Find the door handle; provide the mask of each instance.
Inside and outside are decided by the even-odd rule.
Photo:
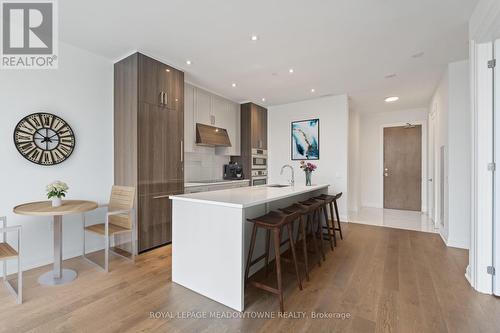
[[[160,102],[159,103],[161,106],[163,103],[163,99],[164,101],[163,94],[164,94],[162,90],[159,95]]]

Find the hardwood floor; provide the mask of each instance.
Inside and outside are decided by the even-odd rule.
[[[291,265],[287,264],[284,272],[285,298],[285,310],[299,317],[302,310],[306,316],[298,319],[278,318],[278,300],[276,296],[249,286],[247,293],[245,316],[250,317],[269,311],[277,317],[272,319],[235,318],[229,319],[210,318],[211,311],[228,316],[239,313],[171,282],[171,247],[164,247],[139,256],[135,265],[120,258],[112,258],[110,273],[106,274],[79,258],[64,261],[64,266],[78,270],[79,277],[71,284],[57,287],[43,287],[37,284],[37,278],[49,266],[25,272],[24,304],[19,306],[5,288],[0,288],[0,332],[127,332],[150,331],[173,332],[500,332],[500,300],[492,296],[476,293],[464,279],[468,251],[446,248],[437,234],[353,224],[343,225],[344,238],[332,254],[328,249],[327,258],[320,269],[316,264],[312,269],[309,282],[304,281],[304,291],[298,290]],[[311,319],[311,312],[342,313],[350,317],[345,319]],[[204,313],[209,317],[205,319],[183,319],[178,316]],[[150,318],[150,312],[163,312],[164,318]]]

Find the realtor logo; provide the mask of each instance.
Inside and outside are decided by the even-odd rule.
[[[1,35],[2,41],[1,59],[0,68],[5,69],[53,69],[57,68],[57,18],[56,4],[55,0],[33,0],[28,2],[16,0],[1,0],[1,12],[2,22],[1,27],[2,31]]]

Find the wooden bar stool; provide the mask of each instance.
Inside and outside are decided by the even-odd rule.
[[[279,209],[286,214],[299,213],[298,219],[299,221],[297,236],[295,240],[295,244],[302,240],[302,244],[304,259],[306,280],[309,281],[308,253],[307,246],[307,239],[306,224],[310,223],[309,219],[304,222],[303,216],[309,216],[310,212],[310,207],[302,205],[296,203],[290,206]],[[315,237],[313,237],[313,242],[316,254],[318,254],[318,248]],[[321,267],[321,259],[318,255],[318,263]]]
[[[321,229],[326,229],[326,235],[322,233],[322,237],[326,236],[328,241],[330,242],[330,248],[333,252],[333,248],[337,246],[337,237],[335,237],[335,232],[332,231],[329,224],[328,217],[328,207],[331,203],[333,200],[333,198],[325,197],[315,197],[314,199],[322,202],[323,204],[321,207],[321,211],[323,212],[323,216],[325,220],[325,225],[321,224]]]
[[[333,239],[333,244],[335,248],[337,245],[337,240],[334,228],[334,222],[333,218],[330,222],[327,211],[328,207],[330,208],[330,212],[332,212],[332,207],[334,199],[334,196],[325,195],[321,195],[314,198],[314,199],[319,200],[324,202],[323,211],[324,216],[326,223],[322,227],[322,229],[326,230],[326,234],[324,233],[323,232],[323,237],[328,237],[328,240],[331,236]],[[330,224],[331,221],[331,226]]]
[[[312,219],[316,222],[316,235],[320,240],[320,249],[322,253],[323,260],[326,260],[323,248],[323,244],[322,225],[321,216],[322,212],[324,213],[326,208],[324,200],[318,200],[311,198],[307,200],[299,203],[307,206],[311,206]],[[329,235],[330,247],[333,252],[333,241],[331,235]]]
[[[255,281],[248,281],[258,288],[268,291],[279,296],[280,306],[280,311],[284,312],[281,264],[281,254],[280,252],[282,228],[286,227],[290,243],[298,285],[300,290],[302,290],[302,285],[299,273],[291,224],[294,221],[300,216],[300,213],[285,214],[277,211],[271,211],[270,213],[253,219],[247,219],[247,221],[253,223],[253,226],[249,252],[246,265],[245,276],[245,287],[247,284],[250,267],[265,258],[266,260],[266,271],[268,265],[269,255],[270,233],[273,232],[275,256],[275,262],[277,278],[277,288],[272,287]],[[258,228],[267,230],[266,239],[266,253],[252,261],[253,252],[255,247],[256,237]]]
[[[337,200],[342,196],[342,192],[339,193],[335,195],[331,195],[323,194],[315,198],[318,199],[325,199],[329,200],[329,206],[330,210],[331,222],[332,226],[330,227],[333,232],[334,238],[335,239],[336,239],[335,235],[335,231],[339,231],[340,239],[343,240],[343,238],[340,220],[340,216],[339,216]],[[336,214],[337,223],[338,227],[335,227],[335,216]]]

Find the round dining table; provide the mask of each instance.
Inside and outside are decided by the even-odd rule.
[[[54,234],[54,257],[53,270],[43,274],[38,278],[38,282],[42,285],[59,285],[68,283],[74,280],[77,275],[76,271],[62,268],[62,220],[63,215],[80,214],[96,209],[98,206],[97,202],[80,200],[63,200],[61,206],[57,207],[53,207],[51,201],[44,201],[27,203],[16,206],[13,210],[15,214],[35,216],[52,216],[54,224],[53,230]]]

